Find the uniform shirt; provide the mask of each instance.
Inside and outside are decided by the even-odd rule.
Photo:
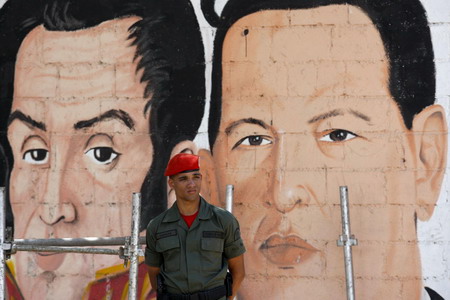
[[[180,215],[176,201],[172,207],[151,221],[147,227],[145,257],[145,263],[150,266],[162,268],[160,272],[165,280],[168,292],[173,294],[194,293],[223,285],[228,266],[227,259],[236,257],[246,252],[242,241],[238,222],[234,216],[226,210],[211,205],[201,198],[198,217],[189,229]]]

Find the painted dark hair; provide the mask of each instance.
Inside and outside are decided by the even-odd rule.
[[[142,18],[130,27],[130,39],[136,47],[135,59],[139,59],[138,69],[143,71],[141,81],[146,83],[144,97],[149,99],[144,109],[150,109],[150,136],[154,149],[152,165],[143,181],[141,189],[142,197],[142,214],[140,228],[144,229],[150,220],[167,208],[167,194],[166,181],[163,173],[173,148],[179,142],[185,140],[193,140],[200,125],[204,110],[205,82],[204,69],[205,71],[204,53],[199,26],[190,0],[38,0],[34,1],[22,0],[8,0],[0,10],[0,77],[0,185],[9,187],[9,178],[13,164],[13,155],[6,135],[8,118],[11,110],[14,88],[14,72],[17,53],[23,40],[30,31],[37,26],[42,25],[49,31],[72,31],[96,26],[105,21],[132,16],[137,16]],[[13,218],[7,188],[8,227],[13,225]]]
[[[380,33],[389,62],[389,89],[400,110],[406,127],[411,130],[414,116],[435,101],[435,72],[433,48],[425,11],[419,0],[275,0],[229,0],[224,8],[220,17],[215,14],[214,7],[215,1],[202,0],[202,10],[209,23],[217,28],[214,46],[211,101],[209,119],[209,142],[212,150],[218,134],[221,117],[222,85],[222,57],[223,43],[228,30],[236,21],[255,12],[267,10],[306,9],[339,4],[346,4],[358,7],[367,14]]]

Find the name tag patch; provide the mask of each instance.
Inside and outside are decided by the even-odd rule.
[[[157,240],[165,238],[172,236],[176,236],[177,234],[177,230],[175,229],[171,229],[173,230],[170,230],[162,232],[156,234],[156,238]]]
[[[224,239],[224,234],[223,232],[215,231],[203,231],[203,237],[206,238],[213,238]]]

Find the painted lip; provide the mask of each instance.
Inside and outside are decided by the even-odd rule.
[[[36,252],[36,262],[39,267],[43,270],[48,271],[54,271],[60,267],[64,261],[66,254],[66,253],[41,252],[40,252]]]
[[[306,261],[312,257],[316,252],[320,251],[299,237],[295,235],[282,236],[278,234],[275,234],[271,236],[261,245],[259,249],[266,258],[269,261],[275,264],[284,266],[289,265],[293,265],[302,263]]]
[[[49,252],[37,252],[38,255],[43,256],[49,256],[56,255],[59,253]]]

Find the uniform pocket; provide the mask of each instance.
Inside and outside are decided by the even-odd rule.
[[[156,251],[162,253],[164,258],[164,263],[163,263],[165,271],[169,272],[178,271],[180,268],[181,255],[180,254],[180,244],[178,236],[172,236],[159,239],[156,243]]]
[[[202,261],[202,270],[210,272],[217,272],[221,270],[222,266],[222,257],[224,246],[224,240],[216,238],[202,238],[201,242],[202,256],[203,260]]]

